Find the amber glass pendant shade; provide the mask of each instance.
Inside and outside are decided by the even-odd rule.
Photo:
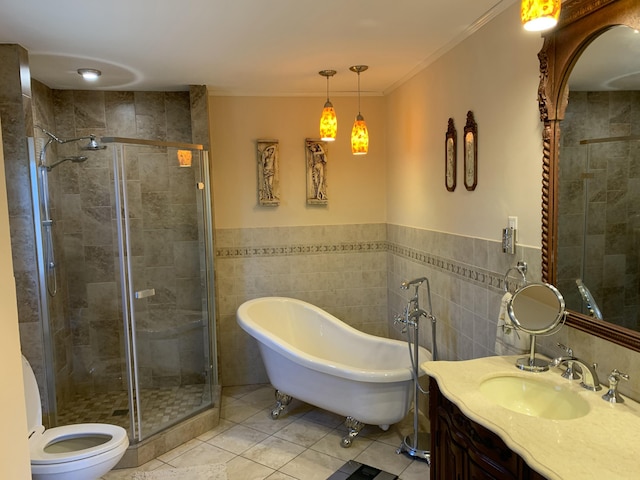
[[[521,5],[521,18],[524,28],[529,31],[542,31],[552,29],[557,23],[559,18],[561,7],[561,0],[522,0]]]
[[[337,119],[335,110],[331,102],[327,101],[324,106],[324,107],[320,121],[320,134],[321,140],[326,141],[334,141],[337,135]]]
[[[368,131],[366,123],[362,115],[358,114],[354,123],[352,130],[351,137],[352,153],[355,155],[363,155],[368,153],[368,149],[369,139]]]
[[[368,131],[364,118],[360,112],[360,73],[367,70],[369,66],[363,65],[355,65],[350,67],[350,71],[357,73],[358,77],[358,114],[353,126],[351,136],[352,154],[357,155],[364,155],[368,153],[369,138]]]
[[[323,70],[317,73],[326,78],[327,99],[324,105],[320,122],[320,136],[322,141],[326,141],[328,142],[335,141],[337,134],[337,118],[335,110],[329,98],[329,79],[336,74],[336,70]]]

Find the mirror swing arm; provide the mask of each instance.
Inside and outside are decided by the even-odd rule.
[[[559,173],[559,152],[560,122],[564,117],[568,101],[568,91],[567,84],[570,73],[581,54],[599,34],[615,26],[623,24],[640,30],[640,7],[637,0],[566,0],[563,4],[559,23],[555,29],[545,34],[543,46],[538,55],[540,66],[540,81],[538,91],[540,118],[543,123],[542,222],[542,283],[557,284]],[[572,327],[636,351],[640,352],[640,333],[629,329],[572,311],[567,311],[566,324]]]

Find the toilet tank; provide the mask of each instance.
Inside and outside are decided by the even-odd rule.
[[[40,396],[37,381],[33,371],[29,363],[23,355],[22,358],[23,380],[27,414],[28,432],[29,436],[38,429],[42,429],[42,410]]]

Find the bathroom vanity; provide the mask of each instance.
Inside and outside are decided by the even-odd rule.
[[[432,454],[430,471],[432,480],[498,479],[527,480],[542,480],[546,478],[530,468],[522,458],[511,450],[495,433],[470,419],[451,401],[440,392],[437,381],[431,377],[429,386],[430,396],[429,408],[431,423],[432,443],[431,450]]]
[[[562,480],[573,479],[625,479],[638,478],[637,433],[640,429],[640,404],[628,398],[623,403],[612,404],[601,399],[607,388],[594,392],[580,387],[579,382],[562,378],[560,368],[538,373],[520,371],[515,365],[517,356],[495,357],[454,362],[450,361],[425,362],[420,366],[430,376],[431,466],[431,479],[445,480],[484,479]]]

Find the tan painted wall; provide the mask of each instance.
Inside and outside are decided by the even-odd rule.
[[[2,378],[2,392],[0,396],[0,423],[2,427],[0,438],[0,478],[16,480],[31,478],[27,436],[27,428],[18,325],[17,304],[11,250],[3,152],[0,128],[0,286],[0,356],[0,378]]]
[[[329,157],[327,169],[328,206],[306,206],[305,151],[304,138],[318,138],[319,119],[325,99],[302,97],[219,97],[211,96],[210,110],[212,145],[212,170],[216,229],[229,228],[369,223],[385,222],[386,216],[386,175],[384,97],[362,97],[361,111],[367,122],[370,135],[370,150],[367,156],[352,156],[350,148],[350,132],[357,110],[357,98],[349,97],[331,98],[338,115],[338,139],[329,146]],[[278,139],[280,147],[281,204],[277,207],[262,207],[257,205],[257,164],[256,139]]]
[[[387,222],[497,241],[509,215],[519,216],[519,242],[531,246],[540,246],[541,219],[540,215],[542,142],[537,100],[538,68],[537,53],[543,44],[540,35],[523,31],[518,18],[518,5],[514,5],[387,96],[386,126],[387,130]],[[478,184],[475,192],[466,191],[463,181],[463,137],[468,110],[473,111],[478,127]],[[447,122],[451,116],[454,120],[458,135],[458,164],[457,187],[453,193],[446,191],[444,183],[444,150]]]

